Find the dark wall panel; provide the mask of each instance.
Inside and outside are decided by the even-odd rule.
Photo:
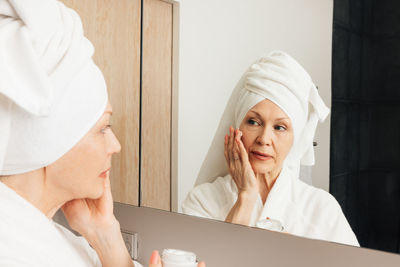
[[[334,0],[334,12],[332,64],[332,98],[330,191],[336,197],[359,240],[361,246],[399,253],[400,233],[400,0]]]

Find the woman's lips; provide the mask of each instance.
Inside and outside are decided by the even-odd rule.
[[[100,174],[99,177],[102,178],[106,178],[107,176],[107,174],[110,169],[110,168]]]
[[[256,158],[260,160],[265,161],[272,159],[272,156],[268,154],[256,151],[252,151],[251,154]]]

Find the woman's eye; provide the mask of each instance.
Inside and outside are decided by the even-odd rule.
[[[275,130],[281,131],[285,131],[286,129],[286,127],[279,125],[277,125],[273,128],[275,128]]]
[[[248,124],[256,126],[259,126],[261,124],[256,121],[257,120],[250,119],[248,120]]]
[[[111,125],[107,125],[100,131],[103,133],[104,133],[109,129],[111,129]]]

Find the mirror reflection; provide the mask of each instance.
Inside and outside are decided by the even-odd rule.
[[[180,8],[179,89],[176,158],[171,164],[177,168],[172,174],[172,211],[287,232],[292,234],[389,251],[398,252],[397,239],[400,222],[398,208],[397,170],[399,152],[391,141],[398,139],[397,131],[379,131],[385,123],[393,120],[399,112],[395,101],[396,75],[398,71],[396,30],[387,26],[399,25],[394,19],[396,2],[382,6],[372,1],[287,1],[218,2],[196,1],[182,2]],[[271,74],[283,65],[268,58],[277,48],[294,59],[318,89],[313,97],[303,91],[308,96],[299,99],[318,97],[331,111],[323,123],[319,123],[314,136],[314,128],[309,135],[301,154],[294,152],[302,131],[295,131],[308,123],[312,112],[321,122],[324,117],[312,103],[307,106],[309,112],[305,115],[298,111],[288,111],[300,107],[282,96],[283,102],[270,95],[265,97],[258,90],[267,79],[288,89],[287,80],[281,81],[282,77],[292,80],[292,75],[266,78],[256,72]],[[249,100],[237,97],[246,85],[262,96],[264,100]],[[378,150],[379,160],[371,151],[376,137],[382,145]],[[265,70],[260,66],[269,59],[278,65]],[[313,141],[315,162],[310,161]],[[379,18],[373,23],[363,23],[372,17]],[[387,55],[383,56],[377,52],[383,49]],[[375,220],[371,210],[380,215]],[[376,39],[383,34],[389,39]],[[371,109],[374,98],[378,103]],[[383,230],[389,222],[390,230]],[[304,122],[296,116],[305,116]],[[394,15],[383,18],[385,13]],[[293,75],[300,75],[297,68]],[[286,181],[281,177],[292,177]],[[267,150],[268,144],[274,149]]]
[[[267,55],[277,49],[283,51],[295,59],[310,75],[314,84],[318,86],[320,95],[329,108],[330,96],[332,15],[333,2],[307,1],[298,2],[292,1],[253,1],[246,3],[239,2],[229,3],[229,11],[225,9],[226,3],[213,4],[213,9],[208,8],[210,3],[195,1],[181,3],[180,9],[179,88],[178,144],[177,173],[171,177],[177,177],[177,194],[172,194],[173,210],[182,212],[182,205],[187,195],[195,185],[200,184],[197,180],[203,163],[209,149],[213,149],[212,143],[226,106],[238,81],[251,65],[263,55]],[[329,121],[320,125],[313,140],[309,144],[315,141],[319,144],[315,150],[317,160],[314,168],[307,165],[301,167],[304,180],[311,184],[328,191],[329,183]],[[239,129],[240,122],[236,125],[228,122],[221,132],[219,158],[220,167],[227,168],[224,156],[224,135],[229,133],[229,125]],[[207,180],[225,176],[228,172],[217,173],[205,175]],[[207,21],[202,20],[203,15],[207,17]]]
[[[234,223],[271,229],[278,229],[284,232],[312,238],[338,242],[357,246],[358,242],[336,200],[327,192],[308,185],[299,179],[300,165],[309,166],[314,165],[313,139],[317,123],[326,119],[329,111],[318,92],[309,75],[298,62],[285,52],[275,51],[256,60],[247,70],[235,88],[228,102],[215,136],[196,181],[197,186],[191,191],[182,204],[183,213]]]

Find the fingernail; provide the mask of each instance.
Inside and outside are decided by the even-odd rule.
[[[159,252],[156,250],[155,249],[152,253],[150,260],[150,264],[159,264],[160,257],[159,256]]]

